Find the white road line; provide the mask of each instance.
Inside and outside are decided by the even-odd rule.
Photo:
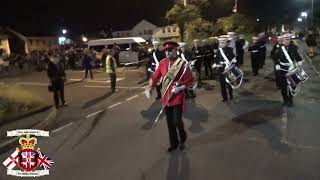
[[[122,102],[119,102],[115,104],[108,107],[107,109],[110,109],[122,104]]]
[[[143,87],[131,86],[133,87],[126,86],[128,87],[122,86],[116,86],[117,89],[144,89]],[[99,85],[101,86],[97,85],[84,85],[85,88],[108,88],[111,86],[103,86]]]
[[[47,86],[50,84],[48,83],[40,83],[26,82],[17,82],[16,85],[24,85],[39,86]]]
[[[71,81],[82,81],[84,79],[68,79]]]
[[[125,100],[128,101],[129,101],[138,97],[140,96],[138,95],[134,95],[136,96],[131,97]]]
[[[100,110],[96,112],[88,115],[88,116],[85,117],[88,118],[89,118],[94,116],[104,111],[102,110]]]
[[[67,127],[73,124],[73,122],[71,122],[67,124],[52,131],[50,132],[54,134],[55,133],[62,130]]]

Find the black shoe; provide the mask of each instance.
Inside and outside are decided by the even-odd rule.
[[[227,99],[223,99],[222,102],[227,102],[229,100]]]
[[[179,150],[182,151],[185,149],[185,145],[184,144],[180,144],[179,146]]]
[[[170,153],[174,151],[179,147],[177,146],[172,146],[174,147],[169,147],[167,151]]]
[[[288,103],[287,104],[288,107],[293,107],[293,103],[290,102]]]
[[[65,101],[62,105],[62,107],[64,107],[68,106],[68,105]]]
[[[283,102],[283,106],[287,106],[288,104],[288,102]]]
[[[156,96],[156,100],[160,100],[162,98],[158,96],[157,98]]]
[[[230,100],[233,100],[233,96],[230,96]]]

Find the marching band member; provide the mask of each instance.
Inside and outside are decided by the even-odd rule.
[[[260,64],[261,60],[260,51],[261,50],[260,46],[257,41],[258,41],[258,37],[252,37],[252,41],[253,41],[248,50],[249,51],[251,52],[251,57],[252,71],[255,77],[256,76],[257,76],[259,72]]]
[[[227,40],[229,39],[223,36],[220,36],[219,39],[219,49],[215,58],[215,64],[212,66],[217,67],[219,67],[219,77],[221,88],[221,93],[223,98],[223,102],[227,102],[228,100],[227,89],[228,89],[230,101],[231,100],[233,99],[233,90],[230,84],[226,82],[226,78],[223,73],[226,67],[227,62],[226,63],[227,59],[229,61],[232,63],[236,63],[235,54],[234,56],[233,50],[232,48],[227,46]]]
[[[236,41],[237,53],[237,60],[238,66],[239,66],[243,65],[244,61],[244,55],[245,49],[247,49],[249,45],[249,42],[245,40],[244,35],[240,35],[238,40]]]
[[[154,73],[157,69],[159,65],[161,60],[165,58],[165,54],[161,51],[160,50],[160,42],[156,40],[155,40],[152,42],[153,46],[153,51],[151,53],[151,67],[149,69],[150,72]],[[159,84],[158,82],[158,85],[156,86],[157,94],[157,98],[155,99],[160,100],[161,98],[161,83]]]
[[[236,33],[234,32],[229,32],[227,33],[228,37],[228,42],[229,40],[228,47],[229,47],[233,49],[233,53],[236,57],[237,56],[237,52],[236,43],[235,37]]]
[[[258,37],[259,38],[258,42],[260,46],[260,48],[261,48],[259,52],[260,52],[261,60],[260,68],[264,68],[263,67],[265,64],[266,57],[266,53],[267,49],[266,48],[267,38],[266,40],[265,33],[263,32],[259,34]]]
[[[203,58],[203,49],[200,47],[199,42],[201,42],[197,39],[194,40],[194,45],[192,49],[193,59],[196,59],[195,67],[199,74],[199,82],[198,86],[202,86],[200,85],[201,83],[201,73]]]
[[[288,88],[288,84],[286,76],[287,72],[294,68],[296,63],[297,66],[302,66],[303,59],[301,57],[298,52],[298,47],[292,43],[291,39],[291,35],[289,33],[285,33],[283,36],[283,44],[278,48],[282,49],[276,52],[274,56],[276,65],[275,68],[279,73],[279,80],[281,92],[283,99],[283,104],[289,106],[287,107],[292,107],[293,105],[293,97]]]
[[[184,60],[188,61],[190,63],[191,67],[190,69],[192,72],[193,73],[198,73],[193,71],[196,71],[194,67],[195,62],[191,62],[189,61],[193,61],[192,57],[192,53],[186,50],[186,45],[188,45],[184,42],[180,42],[179,45],[180,48],[178,52],[179,57],[183,59]],[[189,98],[195,98],[196,96],[196,94],[194,92],[193,87],[186,89],[186,97]],[[193,78],[198,78],[198,75],[197,77],[193,76]],[[195,82],[198,79],[194,79]]]
[[[208,40],[206,39],[205,39],[201,42],[203,42],[203,47],[202,45],[204,58],[203,60],[205,69],[205,75],[207,78],[208,79],[213,79],[212,61],[213,57],[213,50],[209,44]]]
[[[164,45],[165,50],[166,58],[161,61],[158,68],[153,75],[149,85],[151,90],[157,85],[157,83],[162,76],[163,82],[162,86],[163,94],[162,102],[165,108],[165,112],[166,116],[169,133],[170,141],[170,147],[168,148],[168,152],[171,152],[177,149],[184,150],[187,136],[182,119],[182,113],[185,107],[185,89],[192,84],[193,78],[191,72],[187,66],[185,61],[180,58],[177,53],[177,48],[179,45],[175,42],[166,42]]]
[[[276,60],[275,54],[280,50],[281,50],[281,45],[282,47],[283,41],[282,36],[278,36],[277,38],[277,42],[276,43],[273,47],[272,51],[271,52],[271,57],[274,63],[274,68],[275,76],[276,86],[280,89],[279,73],[279,71],[276,71],[275,66],[277,65]]]

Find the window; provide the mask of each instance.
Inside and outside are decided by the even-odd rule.
[[[146,30],[144,30],[144,34],[147,35],[148,33],[148,31]]]
[[[153,31],[152,30],[148,30],[148,34],[151,35],[153,34]]]
[[[176,27],[173,27],[173,32],[176,32]]]
[[[164,27],[162,30],[162,33],[165,33],[166,31]]]
[[[171,28],[169,27],[168,29],[168,33],[171,33]]]

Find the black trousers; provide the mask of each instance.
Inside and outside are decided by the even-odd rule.
[[[58,80],[60,81],[56,81],[52,83],[53,87],[53,94],[55,105],[58,108],[60,104],[59,99],[60,98],[62,105],[65,103],[64,94],[64,81],[62,80]]]
[[[111,83],[111,88],[112,92],[115,92],[116,88],[116,73],[109,73],[109,75]]]
[[[195,67],[199,74],[199,83],[201,80],[201,72],[203,59],[201,57],[199,60],[198,58],[196,62],[195,63]]]
[[[186,132],[184,128],[184,124],[182,120],[182,105],[176,105],[178,106],[168,107],[165,108],[167,123],[169,133],[170,145],[172,147],[176,147],[180,144],[184,144],[187,138],[187,136]],[[179,137],[178,139],[178,135],[179,133]]]
[[[156,86],[157,95],[157,98],[161,98],[162,97],[161,93],[162,83]]]
[[[223,98],[223,100],[228,100],[228,97],[227,88],[229,93],[229,98],[232,99],[233,99],[233,90],[229,83],[226,82],[225,76],[221,74],[219,77],[220,81],[221,89],[221,94]]]
[[[281,87],[280,83],[280,79],[279,81],[280,77],[280,73],[278,70],[277,72],[274,65],[274,69],[275,79],[276,85],[279,89]]]
[[[90,74],[91,79],[93,79],[92,67],[91,69],[91,67],[87,67],[85,70],[85,78],[87,78],[88,72],[89,70]]]
[[[258,75],[260,67],[260,64],[261,60],[259,58],[255,57],[251,57],[251,59],[252,71],[254,75]]]
[[[213,78],[213,72],[211,60],[210,58],[205,58],[204,60],[205,74],[207,77],[212,78]]]
[[[279,84],[280,86],[281,92],[283,99],[284,103],[287,104],[293,104],[293,97],[289,91],[288,90],[288,85],[287,80],[285,76],[286,73],[280,71],[278,75]]]
[[[243,66],[244,60],[244,54],[241,54],[239,53],[236,58],[237,60],[236,66],[237,65],[239,68],[242,64]]]

